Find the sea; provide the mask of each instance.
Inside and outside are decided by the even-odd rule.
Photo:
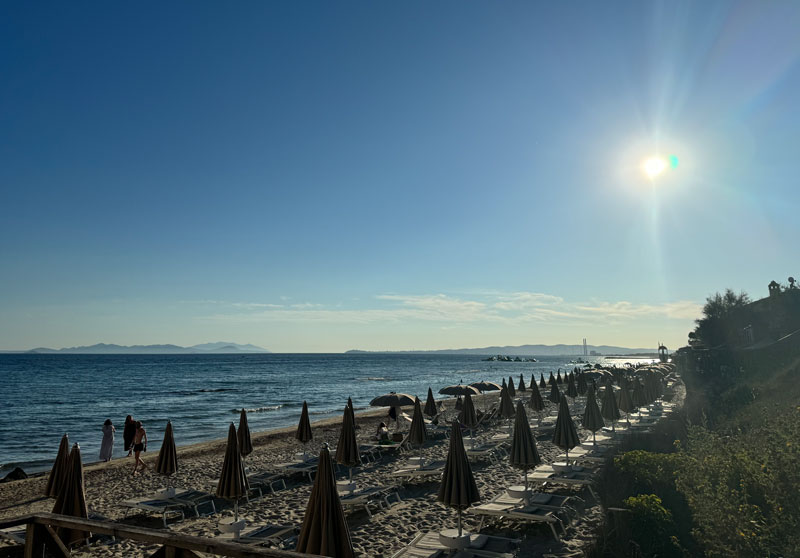
[[[348,397],[352,397],[356,410],[368,408],[373,397],[394,391],[419,396],[423,402],[429,386],[436,392],[448,385],[486,380],[500,383],[503,378],[524,376],[526,386],[533,375],[574,369],[573,357],[540,357],[537,362],[484,361],[481,355],[347,353],[343,354],[96,355],[60,354],[0,354],[0,477],[17,466],[29,473],[50,469],[63,433],[68,433],[71,443],[79,443],[85,464],[98,460],[104,420],[110,419],[117,429],[113,457],[124,457],[122,435],[126,414],[142,421],[148,434],[150,452],[158,450],[168,420],[172,421],[178,446],[226,437],[229,423],[238,423],[240,409],[246,408],[251,431],[263,431],[297,424],[303,401],[307,401],[312,421],[340,415]],[[604,358],[588,357],[589,363],[603,362]]]

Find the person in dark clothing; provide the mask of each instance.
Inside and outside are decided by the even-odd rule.
[[[125,420],[123,436],[124,444],[124,450],[128,452],[126,456],[131,456],[133,447],[133,442],[136,432],[136,426],[134,421],[131,415],[128,415]]]

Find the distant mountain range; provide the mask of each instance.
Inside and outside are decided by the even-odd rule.
[[[539,345],[501,346],[493,346],[481,348],[469,348],[420,351],[369,351],[351,350],[346,353],[415,354],[449,354],[482,355],[495,355],[499,354],[513,356],[583,356],[583,345],[567,345],[563,344],[553,345]],[[598,354],[592,356],[609,355],[622,355],[649,354],[658,353],[656,348],[631,348],[603,345],[599,346],[587,345],[587,350]]]
[[[243,353],[270,353],[266,349],[250,344],[240,344],[229,342],[202,343],[189,347],[183,347],[171,344],[139,345],[127,346],[101,343],[89,346],[74,347],[57,349],[43,348],[36,348],[23,352],[41,354],[220,354]]]

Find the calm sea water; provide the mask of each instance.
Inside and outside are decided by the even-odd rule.
[[[123,456],[122,433],[125,415],[131,414],[147,428],[151,451],[157,451],[168,418],[172,421],[178,446],[225,437],[230,420],[238,423],[238,410],[248,408],[248,422],[253,432],[297,424],[303,400],[308,400],[312,420],[339,415],[349,395],[357,409],[367,407],[374,396],[393,391],[418,395],[423,402],[429,385],[435,391],[453,383],[487,380],[500,382],[503,377],[525,375],[526,385],[533,374],[572,368],[569,357],[543,357],[537,363],[483,362],[480,356],[452,355],[294,354],[224,355],[26,355],[0,354],[0,475],[19,465],[27,471],[45,470],[53,462],[62,433],[68,433],[71,441],[80,443],[85,462],[98,460],[102,422],[109,417],[117,428],[114,456]]]

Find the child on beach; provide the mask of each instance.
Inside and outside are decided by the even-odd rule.
[[[376,438],[379,442],[384,441],[388,441],[388,429],[385,423],[381,422],[378,427],[376,434]]]
[[[142,451],[146,451],[147,437],[145,429],[140,421],[135,422],[136,429],[133,444],[133,449],[135,460],[133,475],[137,474],[140,463],[143,471],[147,468],[140,456]]]

